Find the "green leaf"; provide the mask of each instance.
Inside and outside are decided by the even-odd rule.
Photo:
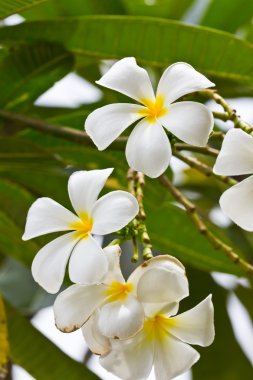
[[[45,337],[45,336],[35,329],[27,319],[20,315],[12,308],[8,305],[6,305],[8,324],[10,347],[10,357],[12,361],[22,367],[38,380],[52,380],[61,379],[78,380],[82,379],[89,380],[98,380],[99,378],[83,365],[70,358]]]
[[[0,63],[1,78],[0,79],[0,105],[10,109],[22,108],[27,104],[32,104],[34,100],[64,76],[72,69],[74,61],[72,54],[68,52],[63,48],[57,44],[39,42],[38,44],[32,46],[22,45],[9,50],[9,54],[4,57]]]
[[[5,256],[14,258],[23,264],[23,265],[30,266],[35,255],[35,254],[39,249],[38,245],[34,241],[24,242],[21,240],[23,232],[24,231],[17,227],[16,224],[1,211],[0,212],[0,253],[4,254]]]
[[[210,76],[231,80],[247,85],[253,93],[253,80],[252,71],[253,49],[252,45],[228,33],[203,27],[188,25],[179,22],[145,17],[103,16],[90,16],[74,19],[67,18],[62,20],[30,22],[11,27],[0,28],[0,38],[3,44],[13,45],[26,42],[36,42],[40,40],[59,42],[65,46],[70,52],[100,59],[121,58],[125,56],[135,56],[139,62],[152,66],[163,67],[177,61],[186,61],[202,72]]]
[[[223,30],[230,32],[235,32],[238,28],[251,20],[253,12],[253,2],[246,0],[212,0],[209,4],[199,24]]]
[[[24,10],[38,5],[47,1],[49,0],[1,0],[0,7],[0,19],[2,19],[13,14],[19,13]]]
[[[65,0],[52,0],[36,8],[26,11],[22,13],[26,20],[44,19],[48,19],[60,17],[69,17],[85,15],[100,14],[125,14],[124,8],[120,0],[71,0],[73,1]]]
[[[238,274],[242,274],[241,269],[229,260],[222,251],[214,249],[210,243],[206,240],[204,236],[200,234],[187,215],[186,212],[180,209],[169,201],[162,200],[160,195],[159,203],[148,205],[147,210],[148,219],[147,220],[148,229],[155,249],[161,253],[168,254],[175,256],[184,263],[187,263],[194,267],[207,271],[217,271]],[[214,229],[215,232],[220,234],[219,229]],[[222,236],[224,240],[227,238]]]

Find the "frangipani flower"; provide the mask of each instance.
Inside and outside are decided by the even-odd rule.
[[[143,327],[144,317],[144,305],[150,308],[156,307],[173,302],[175,305],[188,294],[188,282],[182,265],[174,258],[167,256],[159,256],[150,260],[143,265],[137,268],[130,276],[127,282],[123,279],[119,264],[120,247],[108,247],[103,250],[108,260],[108,273],[102,284],[84,285],[77,284],[70,287],[57,296],[54,306],[56,325],[61,331],[70,332],[82,327],[83,325],[83,332],[92,347],[97,353],[106,352],[110,347],[110,343],[107,338],[121,339],[125,339],[135,335]],[[95,319],[97,321],[98,329],[98,339],[102,336],[103,344],[99,346],[99,342],[94,338],[95,330],[90,334]]]
[[[253,137],[239,129],[232,129],[227,132],[225,137],[219,154],[216,161],[213,171],[217,174],[234,176],[252,174],[253,172]],[[253,175],[252,175],[225,191],[220,198],[220,206],[223,212],[239,226],[248,231],[253,231]]]
[[[137,65],[134,58],[128,57],[117,62],[111,68],[97,83],[105,87],[115,90],[136,100],[143,105],[122,103],[107,105],[96,110],[89,115],[85,123],[85,129],[99,150],[106,149],[128,126],[141,119],[130,134],[126,148],[126,157],[130,167],[151,177],[157,177],[165,171],[169,164],[172,155],[170,143],[163,127],[183,141],[189,144],[200,146],[206,145],[210,132],[213,127],[213,117],[211,112],[202,104],[196,102],[188,101],[173,103],[179,98],[189,93],[210,87],[214,84],[188,64],[180,62],[169,66],[163,74],[158,85],[155,95],[147,71]]]
[[[45,234],[58,231],[73,231],[57,238],[43,247],[34,258],[32,266],[32,273],[35,280],[46,290],[50,293],[56,293],[62,284],[66,267],[69,259],[69,275],[72,282],[87,284],[101,282],[108,271],[108,262],[98,242],[93,238],[91,234],[104,235],[117,231],[129,223],[137,215],[139,208],[137,200],[130,193],[123,191],[113,191],[103,196],[97,200],[99,194],[113,169],[103,169],[105,170],[77,171],[71,175],[68,182],[68,192],[73,207],[77,214],[76,215],[50,198],[40,198],[34,202],[29,210],[23,240],[27,240]]]
[[[198,361],[200,354],[188,344],[207,346],[213,342],[214,336],[213,306],[210,295],[205,300],[192,309],[176,316],[172,316],[176,311],[174,305],[170,310],[169,306],[161,309],[153,310],[153,314],[146,315],[143,329],[136,335],[132,338],[124,341],[110,340],[111,346],[111,350],[106,354],[100,357],[100,363],[103,367],[117,376],[124,380],[130,380],[134,379],[143,380],[147,379],[154,365],[155,375],[157,380],[169,380],[179,375],[192,367],[193,364]]]

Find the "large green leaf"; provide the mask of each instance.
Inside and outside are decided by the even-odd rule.
[[[0,5],[0,17],[1,19],[6,17],[12,14],[18,13],[24,10],[48,1],[49,0],[1,0]]]
[[[222,251],[214,249],[210,243],[199,233],[185,212],[174,205],[170,202],[163,201],[160,199],[159,203],[148,207],[148,218],[147,222],[154,247],[161,253],[170,254],[179,258],[182,262],[187,263],[194,267],[207,271],[218,271],[237,274],[242,274],[241,269],[229,260]]]
[[[145,17],[103,16],[89,16],[75,19],[65,19],[50,21],[42,21],[25,23],[12,27],[5,27],[0,29],[0,38],[3,44],[13,45],[26,42],[36,42],[40,40],[59,42],[74,53],[97,58],[121,58],[125,56],[135,56],[139,62],[160,67],[166,66],[176,61],[185,61],[193,64],[195,68],[208,75],[242,83],[249,86],[253,92],[252,60],[253,56],[253,46],[237,37],[227,33],[207,28],[188,25],[179,22]]]
[[[0,79],[0,106],[4,106],[10,109],[15,109],[23,107],[25,103],[31,105],[36,98],[64,76],[70,71],[74,63],[72,54],[57,44],[41,43],[31,46],[21,45],[10,50],[9,54],[4,57],[0,63],[1,78]]]
[[[203,25],[223,30],[230,32],[234,32],[241,26],[248,22],[252,19],[253,9],[253,2],[246,0],[211,0],[204,15],[200,22]]]
[[[12,361],[22,367],[38,380],[54,380],[61,379],[78,380],[82,379],[91,380],[98,380],[98,377],[80,363],[76,362],[65,354],[43,335],[33,327],[27,319],[17,313],[14,309],[7,305],[6,307],[8,320],[8,325],[10,345],[10,357]]]
[[[86,15],[99,14],[124,14],[125,12],[122,4],[120,0],[71,0],[73,1],[65,0],[53,0],[40,5],[40,6],[21,13],[27,20],[44,19],[49,19],[59,17],[66,17]]]

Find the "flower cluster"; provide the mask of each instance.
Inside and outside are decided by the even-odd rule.
[[[106,235],[120,230],[129,224],[139,214],[139,204],[133,195],[125,191],[113,191],[99,198],[99,194],[113,169],[103,170],[77,171],[69,177],[68,192],[75,214],[49,198],[41,198],[34,202],[28,213],[23,241],[52,232],[69,231],[45,245],[35,256],[32,266],[32,273],[35,280],[49,293],[58,293],[63,282],[67,265],[70,280],[75,283],[58,295],[54,304],[56,325],[62,332],[72,332],[80,328],[90,349],[100,356],[100,364],[109,371],[124,380],[145,380],[153,368],[158,380],[171,379],[190,368],[199,358],[199,353],[189,345],[209,346],[214,338],[213,304],[210,296],[192,309],[177,315],[180,301],[189,295],[188,282],[183,265],[175,258],[167,255],[154,257],[140,265],[125,282],[120,267],[120,246],[110,245],[102,249],[95,235]],[[170,141],[165,130],[184,142],[198,146],[205,146],[213,126],[213,116],[205,105],[190,101],[174,102],[186,94],[213,86],[212,82],[185,63],[172,64],[161,76],[155,95],[147,72],[137,65],[134,58],[124,58],[115,64],[97,83],[135,99],[139,104],[111,104],[98,109],[89,115],[85,124],[86,131],[100,150],[106,149],[128,126],[138,121],[127,141],[126,156],[130,167],[151,177],[157,177],[163,173],[169,164],[172,153]]]
[[[190,368],[199,358],[199,353],[188,344],[196,344],[202,346],[207,346],[211,344],[214,338],[213,307],[210,295],[193,309],[178,315],[174,315],[178,312],[179,301],[188,296],[188,283],[183,265],[172,256],[158,256],[147,261],[133,272],[126,283],[121,272],[119,262],[120,250],[119,246],[110,246],[104,249],[104,256],[108,261],[108,273],[100,283],[90,285],[74,284],[57,296],[54,306],[56,325],[62,332],[70,332],[80,328],[89,347],[94,353],[101,355],[100,360],[101,365],[109,371],[125,380],[140,379],[147,379],[154,365],[156,379],[171,379]]]

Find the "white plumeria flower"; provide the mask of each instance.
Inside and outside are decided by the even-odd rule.
[[[93,238],[91,234],[104,235],[117,231],[127,225],[136,215],[139,209],[138,203],[135,197],[126,191],[113,191],[103,196],[97,200],[99,194],[113,169],[103,169],[105,170],[77,171],[71,175],[68,182],[68,192],[73,207],[77,214],[76,215],[50,198],[40,198],[33,203],[28,213],[23,240],[27,240],[42,235],[53,232],[70,230],[73,231],[57,238],[43,247],[34,258],[32,265],[32,272],[34,279],[49,293],[57,293],[63,281],[66,267],[69,259],[69,276],[72,282],[79,283],[94,283],[101,282],[108,270],[108,263],[98,242]]]
[[[232,176],[252,174],[253,172],[253,137],[239,129],[232,129],[227,132],[225,137],[219,154],[213,169],[214,173],[221,175],[227,175]],[[222,210],[231,220],[244,229],[248,231],[253,231],[253,175],[252,175],[225,191],[220,198],[220,206]]]
[[[56,325],[62,332],[70,332],[82,327],[83,333],[89,342],[89,346],[98,354],[107,352],[110,348],[110,343],[108,338],[121,339],[125,339],[134,336],[143,327],[144,317],[144,305],[148,305],[148,307],[157,307],[169,303],[174,302],[175,305],[188,294],[188,283],[183,266],[174,258],[167,256],[159,256],[150,260],[143,265],[137,268],[131,275],[127,281],[125,281],[121,272],[119,264],[119,259],[120,251],[119,247],[107,247],[104,251],[109,263],[107,276],[101,284],[85,285],[81,285],[77,284],[70,287],[57,296],[54,306]],[[96,338],[96,329],[92,332],[95,320],[98,326],[97,339]]]
[[[107,105],[96,110],[87,117],[84,128],[100,151],[105,149],[129,126],[138,120],[142,119],[135,127],[128,138],[126,149],[126,156],[129,166],[135,170],[140,171],[153,178],[157,177],[165,171],[169,164],[172,155],[170,143],[163,127],[186,143],[198,146],[205,146],[213,126],[213,116],[206,106],[200,103],[189,101],[173,103],[179,98],[189,93],[210,87],[214,84],[188,64],[182,62],[176,63],[168,67],[163,74],[158,84],[155,96],[147,71],[137,65],[135,58],[129,57],[116,62],[111,68],[97,83],[105,87],[115,90],[136,100],[143,105],[122,103]]]
[[[111,350],[106,354],[100,357],[100,364],[110,372],[124,380],[130,380],[134,379],[143,380],[147,379],[154,365],[155,376],[157,380],[169,380],[177,376],[190,369],[193,364],[197,362],[200,356],[198,352],[188,344],[204,346],[210,345],[214,339],[214,327],[213,306],[210,295],[205,300],[192,309],[176,316],[171,316],[176,312],[175,307],[169,308],[168,306],[162,309],[153,310],[153,314],[148,314],[145,320],[143,329],[136,335],[130,339],[122,341],[110,340],[111,346]],[[101,346],[103,341],[100,341]]]

